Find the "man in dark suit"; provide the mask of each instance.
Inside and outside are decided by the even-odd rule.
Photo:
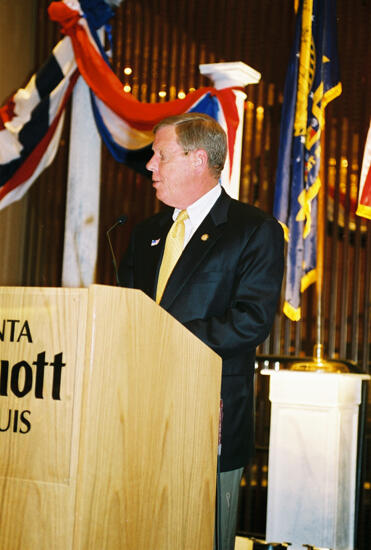
[[[223,407],[221,466],[222,550],[233,550],[239,485],[243,469],[251,457],[253,449],[253,385],[255,349],[268,336],[274,317],[279,297],[283,271],[283,237],[281,228],[276,220],[254,207],[231,199],[218,183],[225,161],[227,149],[226,135],[220,125],[207,115],[188,113],[166,119],[156,126],[152,157],[146,166],[150,170],[157,198],[172,208],[156,215],[140,224],[134,229],[129,247],[120,265],[119,276],[122,285],[143,290],[186,327],[222,357],[222,393]],[[175,225],[181,228],[180,258],[171,260],[169,275],[168,256]]]

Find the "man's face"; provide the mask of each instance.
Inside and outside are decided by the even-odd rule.
[[[197,186],[197,178],[194,177],[193,167],[194,163],[194,150],[186,154],[181,146],[178,142],[174,126],[163,126],[156,132],[153,147],[153,155],[146,166],[148,170],[152,172],[152,178],[153,186],[156,190],[156,197],[168,206],[184,209],[198,199]]]

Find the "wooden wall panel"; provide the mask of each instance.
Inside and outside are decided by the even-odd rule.
[[[294,0],[165,0],[124,0],[113,18],[113,68],[124,85],[129,85],[133,94],[141,101],[164,101],[210,82],[199,74],[198,64],[227,61],[242,61],[262,73],[261,83],[247,87],[241,171],[241,200],[252,203],[269,212],[272,208],[285,75],[294,34]],[[370,372],[370,340],[371,223],[354,216],[364,145],[370,117],[371,0],[337,0],[338,43],[343,94],[328,106],[326,116],[324,181],[326,209],[324,304],[326,352],[330,357],[353,361],[365,372]],[[32,187],[27,197],[26,236],[22,285],[59,286],[61,281],[68,149],[68,115],[61,146],[53,164]],[[127,224],[115,229],[112,239],[118,258],[126,247],[132,226],[162,208],[155,197],[149,180],[114,161],[103,147],[101,186],[100,225],[97,283],[114,284],[115,279],[105,233],[122,212],[129,216]],[[248,474],[242,496],[240,529],[264,537],[265,494],[267,483],[267,445],[269,430],[269,407],[263,377],[256,378],[257,412],[257,457]],[[260,348],[259,353],[285,357],[311,355],[315,341],[316,312],[315,290],[312,285],[303,296],[303,319],[295,324],[278,312],[270,338]],[[369,548],[369,528],[371,515],[370,472],[371,425],[369,417],[366,424],[358,549],[365,550]],[[60,37],[57,25],[47,20],[48,0],[39,0],[35,71],[40,66]],[[124,67],[132,67],[132,74],[124,75]],[[167,92],[165,98],[159,98],[159,91]]]
[[[198,64],[223,61],[243,61],[263,74],[261,82],[247,88],[241,172],[241,200],[250,202],[269,212],[272,208],[284,82],[294,31],[295,18],[292,0],[273,2],[257,0],[180,0],[175,3],[169,0],[125,0],[117,10],[113,22],[113,68],[124,85],[129,85],[133,94],[141,101],[164,101],[175,98],[179,92],[211,83],[199,74]],[[370,113],[370,75],[367,69],[370,52],[369,30],[371,22],[370,0],[337,0],[339,49],[343,94],[328,106],[326,119],[325,168],[326,205],[328,216],[326,229],[324,299],[326,352],[331,356],[354,361],[365,371],[369,371],[370,304],[370,223],[353,216],[363,152]],[[27,216],[28,242],[24,263],[24,284],[59,285],[61,278],[68,141],[68,121],[61,147],[54,163],[29,192],[30,207]],[[148,179],[115,162],[103,147],[98,268],[97,282],[114,284],[114,275],[105,232],[122,212],[129,216],[128,224],[115,229],[112,239],[118,258],[126,247],[131,229],[138,221],[161,209]],[[303,296],[303,320],[295,324],[278,313],[270,339],[261,346],[260,352],[288,355],[311,355],[315,341],[315,288],[310,287]],[[56,25],[46,19],[47,0],[40,0],[38,6],[39,30],[36,43],[37,67],[45,59],[60,35]],[[125,66],[133,69],[130,75],[123,74]],[[161,100],[159,91],[167,92]]]

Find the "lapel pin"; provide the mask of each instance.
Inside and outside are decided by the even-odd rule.
[[[202,241],[207,241],[209,237],[210,236],[206,233],[202,235],[201,238]]]
[[[156,239],[153,239],[151,242],[151,247],[158,245],[160,241],[160,238]]]

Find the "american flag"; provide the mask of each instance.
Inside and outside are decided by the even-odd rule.
[[[53,160],[57,150],[63,125],[64,111],[76,81],[81,76],[90,87],[91,102],[96,124],[103,141],[116,160],[126,163],[138,171],[145,172],[145,165],[150,155],[153,138],[152,127],[165,117],[191,111],[206,113],[218,120],[225,129],[228,137],[229,164],[231,173],[234,146],[239,119],[235,93],[231,87],[219,90],[209,87],[201,88],[187,94],[185,98],[161,103],[146,103],[136,100],[130,93],[124,92],[122,83],[111,69],[110,64],[96,30],[106,25],[114,13],[104,0],[89,1],[65,0],[50,3],[48,10],[49,17],[61,25],[65,38],[59,42],[44,65],[31,79],[25,88],[17,91],[0,110],[0,209],[21,198],[38,176]]]

